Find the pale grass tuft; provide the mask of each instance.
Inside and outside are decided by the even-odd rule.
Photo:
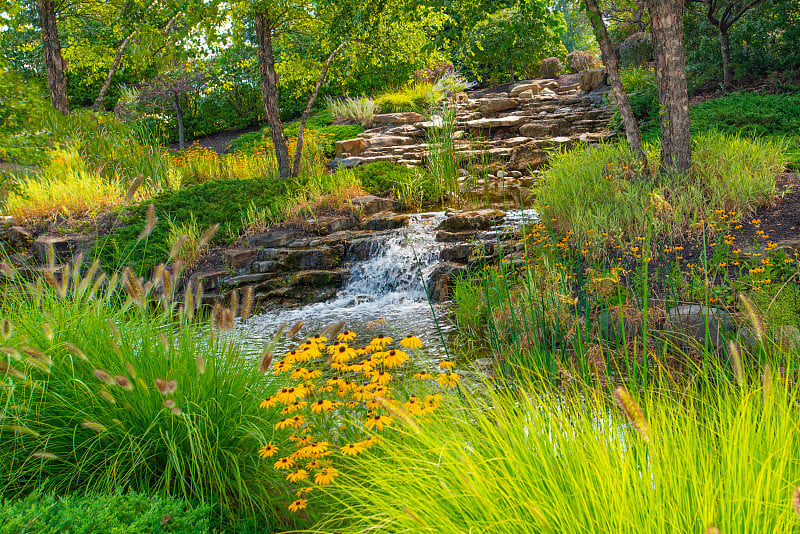
[[[16,277],[16,273],[14,269],[11,264],[3,260],[0,264],[0,274],[10,280],[14,280]]]
[[[126,266],[123,272],[123,287],[131,300],[140,307],[143,307],[145,303],[145,297],[146,293],[141,281],[138,276],[136,276],[130,268]]]
[[[753,304],[744,294],[739,294],[739,298],[745,308],[749,320],[754,330],[757,339],[759,343],[763,343],[764,329],[761,319],[757,313]]]
[[[65,348],[73,355],[79,359],[84,361],[88,361],[89,359],[84,352],[75,345],[69,342],[64,342]]]
[[[237,314],[239,309],[238,294],[238,290],[233,290],[231,294],[229,306],[230,312],[234,318]]]
[[[0,336],[2,336],[3,340],[8,340],[12,336],[14,332],[14,328],[13,324],[9,319],[5,318],[0,323]]]
[[[296,323],[291,329],[286,332],[285,336],[287,339],[291,339],[295,337],[299,332],[302,328],[304,324],[305,323],[301,320]]]
[[[84,420],[80,426],[83,428],[95,431],[95,432],[102,433],[107,431],[107,428],[103,425],[97,422],[92,421],[88,420]]]
[[[197,366],[198,372],[200,374],[204,374],[206,366],[205,360],[202,355],[198,354],[195,357],[195,362]]]
[[[743,370],[740,351],[738,345],[735,341],[731,340],[728,343],[732,366],[733,368],[735,381],[739,386],[743,386]]]
[[[794,510],[796,515],[800,518],[800,486],[797,486],[794,492],[792,502]]]
[[[241,313],[241,319],[246,320],[251,316],[254,297],[254,291],[252,286],[248,286],[246,290]]]
[[[19,361],[21,361],[22,357],[20,353],[15,348],[11,347],[0,347],[0,353],[6,354],[8,356],[12,359]]]
[[[52,341],[54,336],[54,332],[53,332],[52,328],[48,322],[44,322],[43,324],[42,322],[42,329],[45,337],[48,341]]]
[[[143,174],[139,174],[134,180],[126,191],[125,196],[123,200],[123,204],[125,205],[129,204],[132,200],[136,192],[141,186],[145,180],[145,176]]]
[[[623,411],[639,434],[643,441],[650,443],[649,427],[642,411],[640,407],[623,386],[618,386],[614,391],[614,396],[617,402]]]
[[[58,456],[52,453],[45,451],[37,451],[33,453],[32,452],[31,456],[38,459],[45,460],[57,460]]]
[[[155,208],[153,204],[150,204],[147,211],[144,228],[137,238],[137,242],[139,240],[146,239],[152,232],[157,222],[157,219],[155,213]]]

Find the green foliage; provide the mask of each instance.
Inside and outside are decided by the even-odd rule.
[[[621,79],[628,95],[631,107],[644,137],[651,138],[660,132],[660,118],[659,113],[660,109],[654,73],[647,69],[634,67],[626,69],[621,72]],[[625,131],[619,113],[615,113],[610,120],[611,127],[620,134]],[[616,102],[612,102],[615,107]]]
[[[635,242],[635,237],[646,235],[650,230],[649,208],[653,191],[657,188],[661,195],[671,205],[671,209],[659,212],[652,222],[652,234],[660,239],[689,232],[691,225],[716,209],[746,214],[771,201],[775,191],[774,176],[783,169],[786,160],[782,147],[774,143],[709,132],[694,139],[693,153],[695,172],[689,177],[662,175],[652,181],[642,176],[635,159],[626,144],[620,143],[558,153],[551,158],[546,180],[539,196],[547,218],[554,218],[560,230],[571,231],[577,236],[585,236],[591,231],[606,234],[623,243]],[[649,161],[657,161],[658,145],[652,144],[646,148]]]
[[[42,90],[36,82],[24,78],[10,69],[3,59],[0,59],[0,161],[20,161],[25,162],[27,154],[36,150],[35,144],[43,141],[41,135],[34,139],[25,136],[25,131],[37,131],[37,126],[41,121],[42,114],[47,112],[49,105]]]
[[[398,186],[404,187],[409,191],[416,191],[422,198],[422,203],[433,202],[439,198],[439,191],[435,183],[433,176],[426,172],[413,169],[385,161],[359,165],[353,169],[354,176],[359,179],[363,187],[367,192],[379,196],[398,195]]]
[[[553,12],[542,0],[528,0],[519,3],[515,6],[493,12],[475,25],[466,37],[466,41],[462,52],[465,66],[482,82],[496,83],[508,77],[513,70],[521,77],[531,72],[541,59],[551,56],[559,56],[563,58],[567,52],[559,37],[565,28],[564,18],[560,12]]]
[[[20,500],[4,500],[0,506],[0,534],[16,534],[20,532],[31,534],[52,534],[66,532],[74,534],[88,534],[97,532],[139,534],[152,534],[168,533],[181,534],[204,534],[209,532],[209,507],[201,506],[193,509],[179,500],[161,496],[150,496],[133,492],[125,493],[118,492],[113,494],[93,493],[83,496],[58,497],[53,494],[43,495],[36,493]]]
[[[375,113],[378,112],[378,107],[372,99],[365,97],[351,98],[349,97],[344,99],[327,99],[327,105],[328,111],[335,120],[353,122],[362,126],[367,127],[372,124]]]
[[[412,82],[396,90],[390,90],[377,95],[374,102],[385,112],[412,112],[427,113],[442,100],[443,96],[441,93],[435,90],[434,86],[425,83],[417,82]]]
[[[213,506],[225,519],[260,515],[270,522],[280,522],[275,510],[283,507],[283,477],[270,474],[256,454],[258,444],[268,441],[273,422],[258,409],[259,400],[274,394],[279,385],[258,369],[257,358],[237,335],[219,335],[204,321],[193,320],[193,300],[180,311],[173,298],[175,276],[158,274],[159,296],[148,294],[152,286],[126,275],[120,291],[116,277],[104,287],[95,269],[54,284],[39,279],[40,289],[34,300],[22,286],[7,289],[0,313],[13,324],[13,331],[4,344],[11,349],[3,354],[3,386],[0,391],[3,421],[0,469],[4,496],[17,497],[35,490],[65,494],[77,492],[107,492],[122,488],[148,493],[162,492],[190,503]],[[81,272],[74,264],[71,273]]]
[[[261,178],[248,180],[225,180],[206,182],[201,185],[176,191],[166,191],[151,199],[158,217],[162,219],[168,215],[173,224],[188,224],[193,217],[202,231],[215,224],[220,224],[220,229],[215,238],[218,242],[237,238],[242,228],[241,220],[250,205],[254,205],[277,217],[284,204],[287,187],[286,183],[277,179]],[[169,250],[167,243],[169,231],[166,221],[158,223],[148,239],[138,240],[137,238],[144,228],[148,206],[142,203],[123,219],[125,226],[113,230],[107,237],[99,239],[95,247],[95,252],[102,260],[105,268],[116,269],[130,263],[139,273],[145,273],[167,259]]]
[[[355,137],[365,129],[360,125],[331,125],[332,118],[330,113],[325,112],[312,115],[306,123],[306,134],[313,133],[319,136],[324,154],[333,155],[335,151],[334,146],[336,141],[350,139]],[[259,131],[242,134],[231,143],[229,151],[251,151],[262,150],[267,146],[271,146],[271,139],[268,125]],[[287,138],[296,137],[299,132],[299,121],[284,123],[284,133]]]
[[[797,518],[790,504],[799,475],[796,451],[800,438],[791,407],[799,391],[796,383],[775,377],[773,373],[748,370],[740,388],[730,378],[719,380],[722,370],[714,364],[701,385],[678,391],[668,382],[641,393],[616,392],[617,404],[606,389],[545,387],[536,380],[523,379],[499,388],[487,387],[483,396],[468,396],[448,409],[441,424],[411,429],[387,440],[382,451],[357,456],[353,472],[342,476],[332,491],[342,504],[342,510],[318,528],[326,532],[553,532],[564,533],[607,532],[701,532],[718,529],[722,532],[797,532]],[[787,365],[795,365],[796,353],[787,354]]]

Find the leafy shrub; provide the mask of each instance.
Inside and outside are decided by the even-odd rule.
[[[600,63],[596,56],[590,52],[577,50],[567,54],[566,59],[567,67],[571,73],[576,73],[580,71],[597,67]]]
[[[354,138],[365,129],[360,125],[329,125],[332,119],[331,114],[326,112],[314,115],[308,119],[305,132],[306,137],[305,146],[308,147],[308,136],[315,135],[322,144],[324,154],[330,156],[334,154],[334,145],[336,141]],[[272,145],[269,127],[266,127],[259,131],[242,134],[231,143],[229,150],[233,152],[238,151],[261,151]],[[299,132],[299,121],[284,123],[284,135],[290,139],[297,136]]]
[[[194,307],[200,298],[185,299],[180,310],[173,297],[177,273],[163,271],[145,285],[128,271],[122,278],[122,292],[115,277],[104,286],[95,264],[84,275],[56,277],[51,274],[30,287],[39,287],[35,300],[21,287],[6,293],[1,314],[10,322],[1,359],[3,386],[0,391],[3,421],[0,469],[4,495],[14,498],[39,488],[61,494],[90,491],[110,491],[122,487],[141,492],[163,492],[190,502],[212,505],[227,519],[257,514],[271,515],[282,499],[283,479],[265,472],[255,453],[256,445],[270,437],[262,432],[273,424],[258,411],[257,402],[279,388],[275,381],[259,369],[258,359],[236,335],[219,335],[203,321],[193,320]],[[233,312],[218,313],[216,324],[233,325]],[[74,264],[70,272],[81,273],[80,267]]]
[[[562,62],[556,57],[549,57],[541,60],[539,64],[539,76],[547,78],[554,78],[563,70],[564,66]]]
[[[353,122],[362,126],[366,127],[372,123],[374,115],[379,108],[372,99],[365,97],[356,98],[348,97],[344,99],[327,99],[328,112],[332,115],[335,120]]]
[[[621,72],[621,79],[628,95],[631,107],[645,139],[651,139],[658,136],[660,129],[659,103],[654,73],[648,69],[636,67],[626,69]],[[619,133],[625,130],[618,112],[611,117],[610,126]],[[612,106],[616,108],[616,103],[610,95],[609,97],[612,101]]]
[[[638,32],[631,35],[618,45],[618,50],[621,66],[623,69],[631,67],[639,67],[653,60],[653,47],[652,38],[649,33],[642,32]]]
[[[433,86],[435,91],[445,96],[451,96],[471,88],[474,84],[458,73],[454,73],[443,76],[435,82]]]
[[[436,91],[433,86],[423,83],[415,82],[405,86],[399,90],[384,92],[376,97],[375,102],[384,112],[418,112],[425,113],[442,100],[442,94]]]
[[[22,532],[29,534],[48,534],[58,532],[69,532],[73,534],[87,534],[99,532],[124,532],[130,534],[156,534],[163,533],[186,534],[203,534],[209,531],[209,506],[189,507],[183,501],[161,496],[150,496],[133,492],[125,494],[118,492],[113,494],[93,493],[82,496],[58,497],[52,494],[46,495],[35,493],[21,500],[4,500],[0,505],[0,534],[16,534]]]

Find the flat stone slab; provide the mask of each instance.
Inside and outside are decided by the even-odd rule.
[[[43,263],[47,263],[48,250],[52,247],[55,254],[56,261],[67,261],[79,253],[89,251],[94,241],[93,238],[85,236],[67,236],[41,235],[33,242],[32,249],[36,261]]]
[[[513,127],[518,126],[526,122],[527,118],[520,116],[506,116],[508,117],[486,118],[468,121],[466,124],[470,129],[486,129],[506,127]]]
[[[410,124],[426,120],[424,116],[418,113],[412,112],[404,112],[400,113],[377,114],[373,116],[373,124],[388,124],[397,125]]]

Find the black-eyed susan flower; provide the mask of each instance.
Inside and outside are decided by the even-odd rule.
[[[346,331],[337,335],[337,340],[341,342],[350,342],[355,339],[356,335],[356,333],[351,331]]]
[[[308,471],[302,468],[298,469],[297,468],[287,474],[286,478],[289,482],[296,483],[300,481],[308,479],[309,475]]]
[[[374,371],[370,376],[372,382],[383,385],[387,384],[393,379],[392,375],[385,371],[381,370],[382,371]]]
[[[285,469],[290,469],[294,467],[294,462],[291,458],[287,457],[286,458],[282,458],[277,461],[273,464],[273,467],[280,470]]]
[[[441,369],[450,369],[454,367],[454,363],[453,362],[448,360],[444,360],[437,365]]]
[[[311,403],[311,408],[312,412],[317,413],[326,412],[330,410],[334,406],[333,402],[327,399],[321,399]]]
[[[344,363],[357,356],[355,349],[350,348],[345,344],[340,344],[332,351],[330,350],[328,351],[331,356],[333,361],[339,363]]]
[[[374,430],[381,431],[386,427],[391,425],[393,419],[391,416],[374,413],[375,414],[369,414],[365,422],[365,427],[369,430]]]
[[[370,343],[370,345],[380,347],[382,348],[392,343],[392,338],[387,336],[381,336],[373,339]]]
[[[417,337],[412,335],[408,335],[400,340],[400,345],[407,349],[411,349],[418,348],[422,346],[421,340]]]
[[[419,379],[423,379],[421,380],[428,379],[435,379],[434,375],[427,373],[415,373],[412,378]]]
[[[331,467],[326,467],[315,474],[314,478],[314,482],[320,486],[329,485],[333,482],[336,476],[338,476],[338,472],[335,468]]]
[[[307,506],[307,499],[302,498],[296,500],[289,504],[288,509],[293,513],[306,508]]]
[[[459,375],[453,372],[451,373],[445,373],[440,374],[437,378],[437,382],[443,387],[455,387],[458,383],[460,379]]]
[[[292,362],[285,360],[281,360],[276,364],[274,372],[275,376],[285,372],[291,371],[293,367]]]
[[[423,412],[424,408],[423,403],[415,396],[411,396],[408,401],[404,403],[403,407],[404,407],[406,411],[413,415],[419,414]]]
[[[344,445],[344,446],[339,448],[340,452],[348,456],[355,456],[366,450],[366,445],[362,442],[357,442]]]
[[[288,405],[281,411],[281,415],[286,415],[305,408],[308,403],[301,401],[295,401]]]
[[[272,456],[278,452],[278,446],[273,445],[271,441],[269,444],[264,446],[260,448],[258,453],[261,458],[267,458]]]
[[[405,352],[398,350],[391,350],[386,352],[383,360],[383,365],[388,368],[396,367],[403,364],[408,360],[408,356]]]

